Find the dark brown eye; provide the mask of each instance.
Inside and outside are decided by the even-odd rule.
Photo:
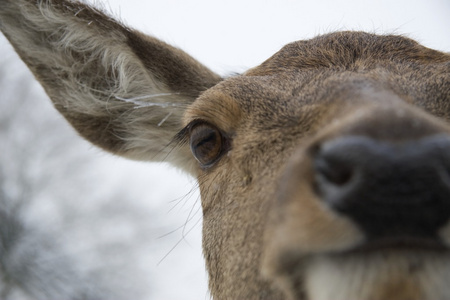
[[[225,141],[220,131],[215,127],[209,124],[205,123],[200,123],[194,125],[190,130],[190,147],[192,152],[194,156],[200,163],[204,167],[208,167],[214,164],[221,156],[224,152],[225,146]]]

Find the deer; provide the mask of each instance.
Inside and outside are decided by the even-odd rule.
[[[126,26],[99,9],[74,0],[0,0],[0,29],[43,87],[56,108],[81,136],[106,151],[133,160],[168,162],[196,178],[200,189],[203,218],[203,249],[209,280],[209,289],[213,299],[302,299],[309,300],[450,299],[450,70],[450,54],[427,48],[402,35],[379,35],[355,31],[335,32],[288,44],[260,65],[224,79],[181,50]]]

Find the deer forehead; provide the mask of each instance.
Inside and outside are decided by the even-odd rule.
[[[350,72],[339,72],[327,70],[317,70],[296,73],[290,72],[265,76],[248,76],[244,75],[229,79],[204,92],[187,110],[184,117],[185,126],[195,120],[202,120],[215,125],[233,138],[239,132],[246,136],[247,141],[251,140],[250,133],[255,133],[259,138],[281,136],[287,139],[291,136],[296,138],[321,128],[325,125],[342,123],[347,119],[363,119],[378,111],[390,112],[395,107],[395,114],[401,117],[404,113],[405,103],[411,100],[396,93],[395,89],[401,89],[401,84],[395,88],[388,87],[389,80],[385,79],[380,81],[374,80],[372,75],[376,73],[361,74]]]
[[[388,110],[398,107],[398,116],[404,108],[401,102],[407,102],[427,108],[432,111],[439,110],[438,100],[448,98],[448,88],[438,88],[430,90],[428,86],[438,84],[440,75],[444,80],[448,74],[448,58],[443,54],[424,47],[407,38],[396,36],[379,36],[358,32],[339,32],[304,41],[288,44],[265,62],[240,76],[230,78],[220,83],[207,91],[195,101],[187,111],[184,120],[186,124],[195,119],[202,119],[212,123],[227,132],[234,132],[239,128],[246,127],[246,131],[251,130],[262,132],[273,131],[275,135],[287,127],[292,133],[292,128],[304,127],[303,132],[308,131],[324,122],[329,123],[333,120],[339,120],[343,117],[335,109],[350,106],[353,111],[358,107],[385,104]]]

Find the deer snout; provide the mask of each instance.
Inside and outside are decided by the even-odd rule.
[[[362,136],[350,136],[338,138],[322,143],[313,157],[315,177],[314,189],[321,200],[334,211],[353,220],[369,239],[415,238],[436,239],[440,228],[448,222],[450,215],[450,135],[435,135],[417,140],[399,143],[381,141]]]
[[[384,295],[389,295],[389,281],[417,278],[417,285],[408,286],[399,284],[404,290],[398,291],[401,299],[436,299],[419,296],[426,289],[418,283],[431,274],[428,270],[439,270],[438,280],[447,270],[450,230],[450,136],[447,126],[438,127],[424,119],[421,131],[403,131],[403,135],[390,135],[389,131],[383,129],[383,135],[377,135],[365,129],[370,129],[371,125],[363,122],[347,124],[337,130],[326,132],[310,142],[297,148],[283,171],[279,181],[277,193],[269,214],[270,218],[265,235],[265,245],[262,268],[264,276],[276,281],[278,286],[291,299],[391,299],[390,296],[371,297],[371,292],[376,291]],[[358,290],[356,295],[344,288],[359,283],[368,289]],[[413,276],[411,271],[414,266],[418,266]],[[409,297],[412,289],[417,296]],[[331,284],[324,288],[323,282]]]

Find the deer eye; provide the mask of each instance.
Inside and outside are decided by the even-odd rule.
[[[227,142],[220,130],[214,126],[207,123],[198,123],[193,125],[190,129],[190,147],[192,152],[194,156],[203,168],[209,167],[216,163],[221,156],[225,153],[227,146],[226,147]]]

